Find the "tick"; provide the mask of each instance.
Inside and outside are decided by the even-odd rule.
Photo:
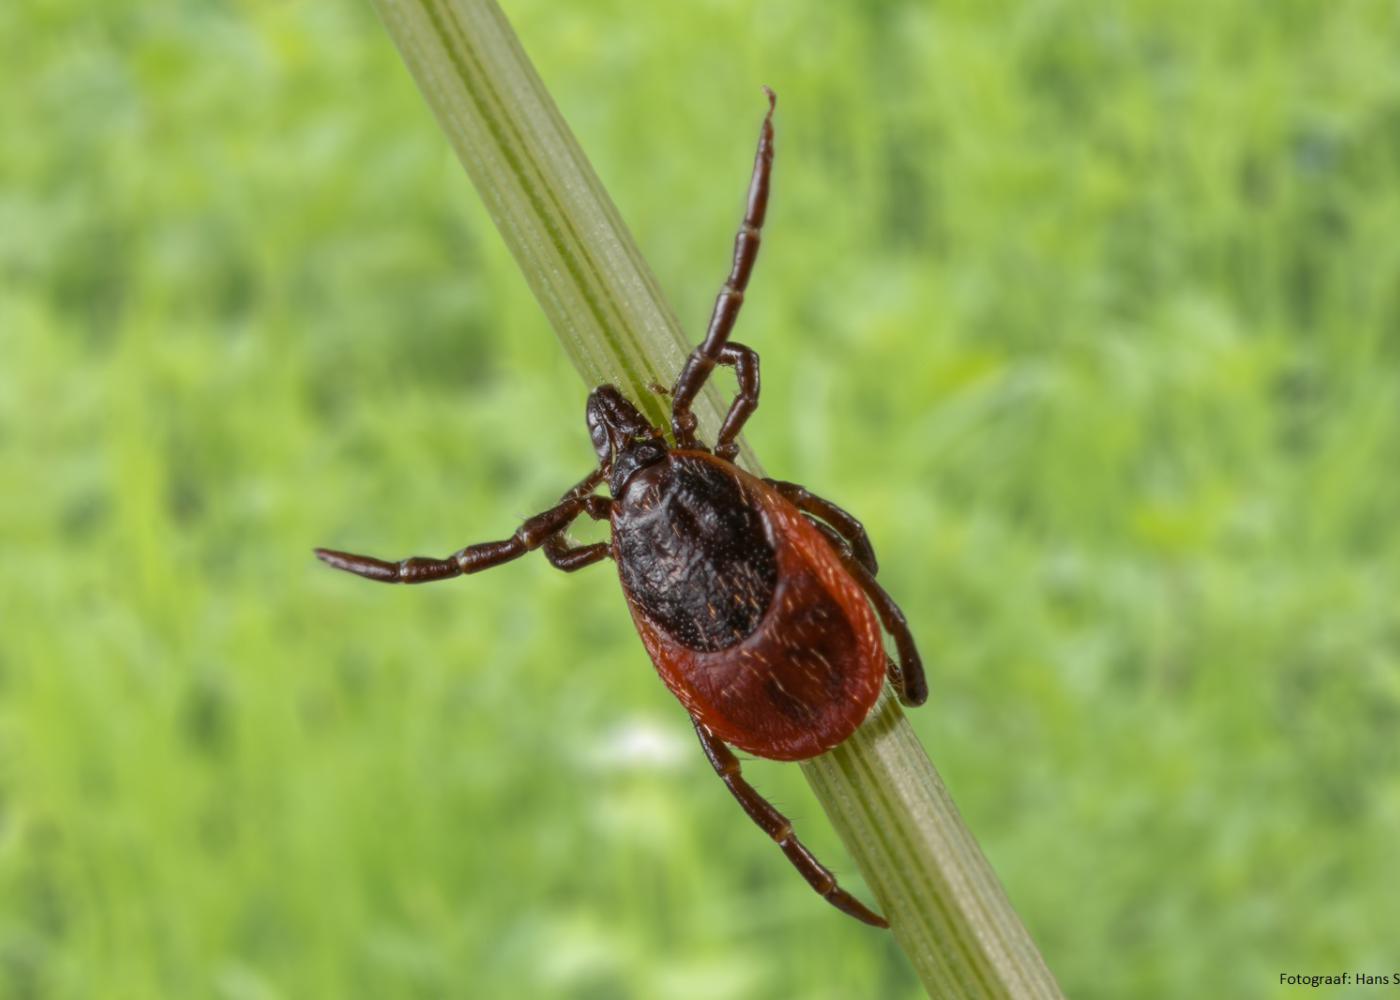
[[[555,568],[571,572],[608,558],[614,560],[635,626],[662,679],[688,711],[708,761],[751,819],[773,839],[812,888],[841,911],[878,928],[888,923],[845,890],[794,834],[791,823],[746,781],[731,746],[762,758],[794,762],[818,756],[845,741],[867,717],[887,676],[904,705],[920,705],[928,694],[922,666],[904,615],[876,580],[877,562],[862,524],[847,511],[795,484],[756,477],[735,466],[738,434],[759,403],[759,358],[751,348],[729,341],[758,252],[770,192],[775,96],[768,90],[769,109],[763,120],[742,224],[736,237],[731,270],[720,291],[703,341],[690,353],[670,392],[672,445],[614,385],[599,386],[587,398],[586,421],[599,464],[552,508],[525,521],[510,538],[467,546],[447,558],[410,557],[396,562],[318,548],[315,555],[333,567],[384,583],[425,583],[483,571],[540,548]],[[697,439],[692,403],[717,365],[734,368],[738,386],[712,451]],[[610,523],[611,541],[573,546],[565,535],[572,521],[583,515]],[[885,652],[881,627],[892,637],[898,663]]]

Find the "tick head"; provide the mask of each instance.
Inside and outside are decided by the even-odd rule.
[[[589,396],[586,413],[590,436],[601,467],[610,474],[610,486],[616,496],[636,470],[666,458],[667,447],[659,431],[611,384],[597,387]]]
[[[601,466],[607,469],[628,445],[639,439],[659,438],[659,433],[621,393],[617,388],[611,385],[604,385],[593,390],[588,399],[586,415],[591,439]]]

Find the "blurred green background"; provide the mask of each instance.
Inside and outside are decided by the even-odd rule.
[[[890,939],[839,916],[812,895],[714,778],[633,634],[609,566],[569,578],[532,558],[469,580],[416,589],[380,588],[319,567],[315,543],[400,557],[503,536],[588,469],[583,386],[568,365],[371,9],[361,0],[143,4],[26,0],[0,6],[0,807],[0,997],[573,997],[584,998],[917,997],[921,992]],[[727,264],[767,82],[780,93],[775,201],[740,338],[763,354],[765,395],[748,437],[771,474],[805,482],[864,517],[927,658],[934,695],[912,719],[1064,988],[1074,997],[1282,996],[1279,972],[1396,972],[1400,809],[1400,530],[1400,12],[1393,3],[747,3],[570,5],[522,0],[505,7],[691,332],[699,331]],[[749,771],[854,888],[862,887],[795,768],[755,763]]]

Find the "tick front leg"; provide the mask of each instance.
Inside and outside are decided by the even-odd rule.
[[[425,583],[478,572],[515,559],[543,545],[566,528],[576,518],[585,512],[595,519],[608,518],[611,503],[608,498],[594,495],[580,496],[571,491],[567,497],[554,507],[525,521],[510,539],[471,545],[444,559],[413,557],[397,561],[386,561],[367,556],[322,549],[315,549],[316,556],[333,567],[380,582],[391,583]]]
[[[610,546],[604,542],[574,546],[569,545],[562,530],[546,540],[542,547],[546,557],[552,566],[565,572],[572,572],[597,562],[610,555]],[[596,469],[563,495],[561,502],[574,498],[587,496],[603,480],[603,469]],[[595,519],[603,519],[609,516],[611,501],[601,497],[589,497],[588,513]]]
[[[765,481],[803,512],[820,518],[833,528],[845,542],[854,556],[874,577],[878,572],[878,564],[869,538],[861,522],[847,511],[830,501],[818,496],[796,483],[767,479]]]
[[[735,324],[758,253],[769,197],[774,138],[772,119],[776,98],[772,91],[765,88],[771,106],[762,123],[743,220],[736,236],[730,274],[725,281],[714,305],[705,338],[690,354],[673,387],[672,428],[678,448],[695,447],[696,418],[689,408],[717,364],[737,364],[734,360],[726,361],[724,349]],[[740,401],[736,400],[725,425],[735,418]],[[753,367],[755,405],[757,386],[757,363]],[[747,412],[736,419],[741,426]],[[750,356],[754,352],[742,348]],[[743,395],[741,374],[741,400]]]
[[[724,346],[719,355],[719,364],[734,367],[739,388],[738,394],[732,402],[721,427],[716,442],[715,454],[731,462],[738,454],[738,445],[734,442],[746,421],[758,407],[760,389],[759,372],[759,358],[756,352],[740,343],[729,343]]]
[[[730,749],[698,721],[693,720],[703,751],[716,772],[751,819],[775,841],[797,870],[815,891],[839,910],[871,926],[887,928],[888,922],[839,886],[833,873],[819,862],[795,835],[788,819],[758,793],[742,776],[740,762]]]
[[[543,550],[550,564],[556,568],[566,572],[572,572],[600,561],[610,555],[610,545],[605,542],[574,546],[568,544],[561,533],[550,538],[543,546]]]

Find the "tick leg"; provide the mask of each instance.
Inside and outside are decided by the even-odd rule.
[[[899,657],[898,665],[887,657],[887,672],[902,704],[908,707],[917,707],[926,701],[928,693],[927,683],[921,660],[906,619],[898,606],[878,582],[870,571],[845,545],[835,530],[826,524],[814,522],[815,526],[831,541],[844,566],[862,588],[878,615],[884,628],[893,637]]]
[[[797,838],[788,819],[758,793],[742,776],[740,762],[730,749],[698,721],[692,720],[706,756],[721,779],[751,819],[775,841],[794,866],[814,890],[839,910],[867,924],[882,928],[888,927],[888,922],[840,887],[831,871],[821,864]]]
[[[422,583],[446,579],[487,569],[515,559],[543,545],[561,532],[576,518],[585,512],[595,520],[609,517],[611,502],[607,497],[577,494],[584,484],[580,483],[556,506],[525,521],[510,539],[471,545],[444,559],[413,557],[395,562],[324,549],[315,549],[316,556],[331,566],[380,582],[393,583]],[[587,562],[579,562],[567,568],[577,568]]]
[[[566,572],[572,572],[607,558],[610,553],[610,546],[604,542],[575,546],[568,545],[561,533],[553,536],[543,544],[543,550],[550,564],[556,568]]]
[[[718,364],[734,367],[739,387],[739,393],[731,404],[717,437],[715,454],[720,457],[732,461],[739,451],[735,441],[744,424],[758,406],[760,387],[758,354],[751,349],[738,343],[728,343],[721,349]]]
[[[878,564],[867,534],[860,521],[848,512],[834,503],[818,496],[796,483],[766,479],[765,481],[803,512],[816,515],[837,531],[855,557],[874,577],[878,572]]]
[[[672,429],[678,448],[695,447],[696,418],[689,408],[716,364],[738,364],[737,360],[725,361],[723,350],[735,324],[758,252],[769,196],[773,149],[772,117],[777,97],[765,87],[770,106],[762,124],[743,220],[736,236],[731,271],[716,300],[704,340],[690,354],[672,389]],[[734,422],[731,439],[754,406],[748,405],[747,413],[740,410],[744,395],[741,372],[741,393],[725,421],[726,429]],[[753,360],[753,405],[757,400],[757,364],[753,352],[742,348]]]
[[[902,611],[869,571],[852,557],[847,557],[844,561],[874,607],[885,629],[893,638],[898,656],[898,667],[891,661],[889,671],[890,677],[902,704],[908,707],[917,707],[926,701],[928,694],[927,682],[922,663],[906,618]]]
[[[600,467],[592,471],[561,496],[561,503],[574,498],[584,497],[591,493],[604,480],[604,470]]]
[[[572,546],[566,541],[564,532],[560,531],[545,541],[542,547],[546,557],[552,566],[566,572],[572,572],[599,561],[610,554],[610,546],[603,542],[586,545]],[[599,467],[564,494],[561,502],[572,498],[587,496],[603,479],[603,470]],[[607,516],[610,502],[600,497],[594,497],[589,500],[598,510],[589,512],[596,520]]]

